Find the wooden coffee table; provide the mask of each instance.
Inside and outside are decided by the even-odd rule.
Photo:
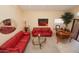
[[[57,43],[64,39],[68,39],[70,37],[71,33],[70,31],[61,30],[61,29],[57,31],[56,30],[57,42]]]

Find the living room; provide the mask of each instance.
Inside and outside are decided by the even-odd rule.
[[[77,22],[73,19],[77,19],[78,21],[79,15],[79,6],[77,5],[44,5],[46,6],[40,5],[14,5],[16,6],[11,5],[7,5],[3,6],[4,5],[0,6],[0,14],[1,18],[0,23],[0,27],[12,27],[10,30],[12,31],[10,33],[9,28],[7,30],[4,28],[0,28],[1,32],[0,30],[0,52],[2,52],[7,53],[7,52],[11,53],[15,52],[13,53],[19,53],[17,52],[23,53],[21,52],[30,53],[53,53],[70,52],[79,52],[78,43],[79,45],[78,39],[79,41],[78,31],[79,33],[79,27],[74,27],[74,24]],[[58,38],[60,37],[57,37],[56,33],[58,33],[58,36],[59,36],[59,29],[65,29],[66,27],[66,24],[67,25],[67,30],[69,30],[68,34],[69,33],[70,33],[68,37],[68,39],[65,35],[65,37],[66,39],[63,39],[64,42],[61,41],[61,39]],[[66,14],[64,13],[68,13],[72,15],[73,17],[69,20],[72,20],[67,24],[64,23],[62,16]],[[20,47],[14,46],[17,44],[18,44],[16,40],[19,40],[20,38],[24,39],[20,41],[22,41],[18,46]],[[76,40],[69,37],[71,37],[73,33],[74,32],[76,33]],[[77,31],[73,31],[73,29],[76,30],[73,28],[77,28]],[[23,44],[24,42],[23,41],[27,42],[24,44]],[[61,36],[61,38],[64,37],[64,36]],[[27,40],[25,39],[28,38]],[[71,40],[66,40],[69,39]],[[12,40],[13,42],[10,41]],[[77,25],[79,24],[77,21],[78,24]],[[21,36],[22,34],[22,38]],[[17,38],[14,38],[15,37]],[[14,44],[15,42],[15,45]],[[23,47],[25,48],[22,48]],[[20,49],[22,50],[19,50]]]

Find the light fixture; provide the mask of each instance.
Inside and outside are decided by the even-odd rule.
[[[75,16],[79,16],[79,12],[78,11],[75,15]]]
[[[63,25],[64,22],[63,19],[59,18],[57,18],[56,20],[55,18],[54,24],[56,31],[60,28],[61,28],[65,27]]]
[[[56,19],[55,18],[54,24],[56,25],[60,25],[64,23],[64,21],[60,18]]]
[[[79,12],[75,13],[74,17],[75,19],[79,19]]]

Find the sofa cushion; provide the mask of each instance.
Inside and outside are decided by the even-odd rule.
[[[18,53],[19,51],[19,49],[17,48],[7,48],[6,51],[7,49],[9,53]]]
[[[15,46],[19,41],[23,35],[23,32],[21,31],[18,33],[6,42],[0,47],[3,48],[11,48],[15,47]]]
[[[0,53],[14,53],[19,52],[18,48],[9,48],[5,49],[0,49]]]
[[[0,50],[0,53],[9,53],[9,51],[7,50]]]
[[[27,35],[23,36],[19,43],[17,44],[15,48],[18,48],[20,52],[24,52],[25,48],[28,43],[30,36],[25,36]]]
[[[20,41],[28,43],[28,42],[30,38],[30,36],[24,36]]]
[[[24,34],[25,36],[29,36],[31,34],[29,32],[25,32]]]
[[[20,41],[16,46],[17,47],[14,47],[19,49],[19,52],[24,52],[25,48],[27,43],[25,42]]]
[[[42,36],[48,37],[52,36],[52,32],[50,28],[49,27],[47,28],[34,28],[32,32],[33,37],[34,36],[38,36],[39,33],[41,37]]]

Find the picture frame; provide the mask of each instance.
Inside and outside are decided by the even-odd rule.
[[[38,18],[38,26],[48,26],[48,18]]]

